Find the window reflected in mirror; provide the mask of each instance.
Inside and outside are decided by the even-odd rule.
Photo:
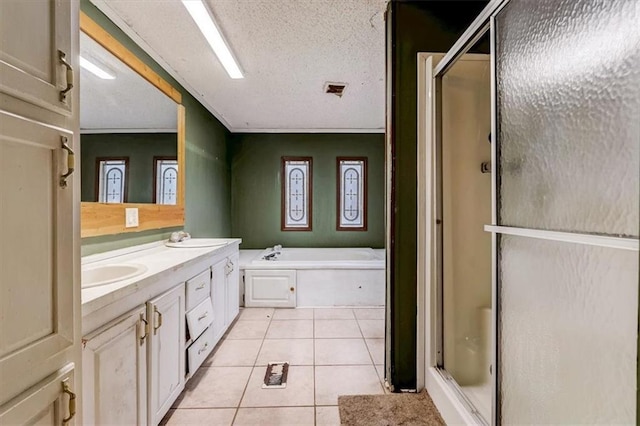
[[[170,98],[84,33],[80,33],[81,62],[80,111],[82,177],[81,182],[81,200],[85,202],[116,203],[151,203],[176,205],[178,188],[177,143],[177,104]]]
[[[162,204],[175,205],[177,202],[178,166],[178,162],[176,157],[154,157],[155,169],[155,176],[154,183],[155,187],[154,194],[154,202],[157,204]]]
[[[122,158],[96,158],[96,185],[98,196],[98,202],[107,203],[127,203],[127,187],[128,181],[127,177],[128,167],[128,157]]]

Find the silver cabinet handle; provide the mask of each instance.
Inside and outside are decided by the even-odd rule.
[[[205,283],[202,284],[195,289],[196,291],[201,290],[205,288]]]
[[[208,316],[208,312],[206,312],[203,314],[199,317],[198,316],[198,321],[200,321],[204,319]]]
[[[66,54],[60,50],[58,50],[58,55],[60,63],[65,66],[66,70],[66,82],[67,84],[65,89],[60,92],[60,102],[66,102],[68,93],[74,86],[74,71],[70,63],[66,59]]]
[[[198,355],[199,355],[203,352],[208,348],[208,342],[206,342],[198,351]]]
[[[68,184],[67,179],[74,173],[75,167],[75,153],[68,144],[68,138],[65,136],[61,136],[61,145],[63,150],[67,152],[67,172],[61,175],[59,183],[60,187],[66,188]]]

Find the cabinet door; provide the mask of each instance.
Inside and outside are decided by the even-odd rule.
[[[149,424],[156,425],[160,422],[184,387],[186,370],[185,369],[185,285],[182,284],[148,303],[148,316],[152,325],[152,330],[150,334],[149,371]]]
[[[74,380],[74,364],[69,364],[41,382],[3,407],[0,413],[0,425],[11,425],[75,425],[76,397],[72,387]]]
[[[74,342],[74,310],[74,283],[74,232],[73,215],[74,211],[73,182],[70,178],[66,187],[60,186],[60,176],[67,168],[61,164],[68,158],[62,147],[63,140],[72,146],[74,133],[56,127],[23,118],[0,110],[0,182],[0,220],[4,244],[0,245],[0,357],[0,405],[18,393],[40,381],[73,359],[69,350]]]
[[[0,91],[48,109],[67,115],[71,114],[71,97],[69,93],[65,98],[60,94],[73,81],[72,72],[67,73],[67,68],[63,63],[60,56],[62,51],[65,61],[71,62],[71,10],[73,1],[47,0],[30,1],[16,0],[1,0],[0,6]]]
[[[83,339],[83,425],[144,425],[147,421],[147,337],[149,329],[145,320],[146,308],[142,306],[110,323]]]
[[[214,320],[212,325],[216,342],[221,338],[228,324],[226,314],[227,297],[226,293],[227,265],[227,259],[225,259],[220,261],[212,266],[212,279],[211,286]]]
[[[238,253],[233,255],[228,258],[227,293],[227,325],[231,324],[238,314],[239,310],[239,257]]]

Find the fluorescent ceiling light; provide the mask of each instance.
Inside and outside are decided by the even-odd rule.
[[[183,4],[212,48],[221,63],[229,75],[233,79],[240,79],[244,77],[230,50],[202,0],[182,0]]]
[[[102,79],[111,80],[116,78],[116,76],[100,68],[96,65],[84,58],[80,56],[80,66],[98,77]]]

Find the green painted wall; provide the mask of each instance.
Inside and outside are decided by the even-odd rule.
[[[393,1],[388,4],[387,27],[387,59],[391,64],[391,92],[387,94],[387,114],[391,116],[391,127],[386,130],[389,134],[392,152],[392,184],[394,192],[392,210],[395,214],[389,230],[392,243],[388,250],[388,285],[390,313],[389,332],[391,382],[396,389],[416,389],[416,361],[417,229],[417,52],[447,52],[485,6],[487,1],[426,1]]]
[[[186,110],[186,195],[185,230],[198,237],[228,237],[231,233],[231,183],[227,149],[227,140],[231,134],[222,124],[162,68],[104,15],[88,0],[81,0],[81,10],[89,16],[151,68],[181,92]],[[82,240],[82,256],[167,238],[170,229],[101,237],[86,238]]]
[[[384,134],[233,134],[231,160],[232,172],[232,235],[243,239],[242,248],[262,248],[279,244],[292,247],[384,247]],[[368,231],[336,231],[336,156],[368,156]],[[282,156],[313,156],[313,216],[312,231],[281,231],[281,186],[280,173]]]
[[[135,134],[81,134],[81,201],[97,202],[97,194],[95,182],[96,176],[96,159],[100,157],[128,157],[128,174],[126,183],[127,187],[128,203],[153,203],[154,188],[154,156],[177,157],[177,135],[173,133],[137,133]]]

